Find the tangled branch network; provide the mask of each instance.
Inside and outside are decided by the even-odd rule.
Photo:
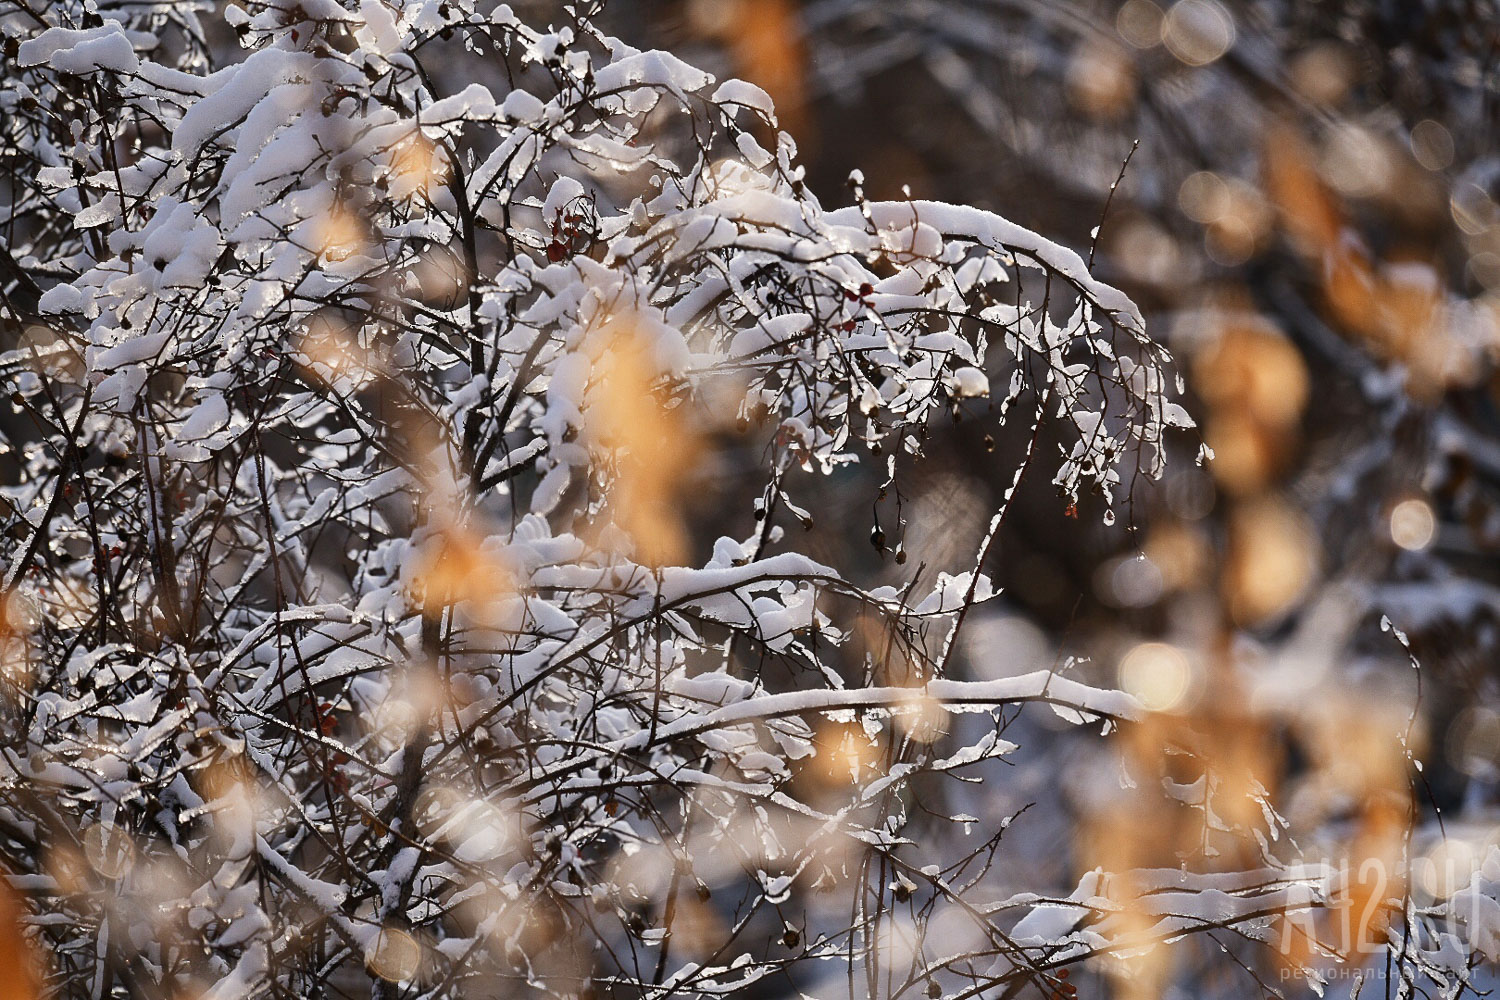
[[[1102,872],[1065,898],[995,893],[1005,825],[933,807],[944,787],[981,788],[1019,748],[1002,736],[1029,702],[1105,731],[1144,715],[1136,699],[1051,672],[965,680],[958,638],[971,609],[995,596],[983,569],[1022,477],[1050,477],[1065,506],[1093,493],[1111,510],[1138,478],[1160,475],[1168,430],[1190,426],[1166,357],[1124,295],[1092,278],[1079,256],[993,214],[938,202],[869,200],[855,174],[846,208],[826,209],[813,194],[762,90],[605,37],[581,4],[543,31],[501,6],[462,0],[250,0],[246,3],[1,0],[0,164],[4,488],[0,865],[25,906],[42,984],[60,997],[500,996],[1069,995],[1068,966],[1201,932],[1263,942],[1288,912],[1320,906],[1332,876],[1277,862],[1269,806],[1261,857],[1243,873],[1135,875],[1136,904],[1114,907]],[[892,482],[938,423],[978,400],[993,408],[1018,457],[968,572],[877,586],[799,552],[814,487],[852,466]],[[716,537],[686,516],[691,493],[732,455],[750,458],[752,487],[731,498],[747,537]],[[1461,989],[1469,965],[1399,920],[1403,962]]]

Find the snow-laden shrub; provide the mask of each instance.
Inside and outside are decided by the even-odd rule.
[[[1042,898],[980,903],[973,891],[1004,833],[957,814],[973,847],[937,866],[923,856],[913,806],[931,784],[962,777],[1017,749],[1000,735],[1026,701],[1107,725],[1139,713],[1132,698],[1047,673],[976,682],[950,677],[959,627],[992,590],[982,571],[1011,495],[995,513],[970,573],[873,588],[799,552],[807,481],[857,463],[889,476],[920,452],[927,428],[988,396],[1019,446],[1014,476],[1050,477],[1068,508],[1089,490],[1112,502],[1162,466],[1163,433],[1189,422],[1135,308],[1068,251],[984,211],[922,201],[870,202],[854,176],[847,208],[827,209],[809,191],[764,92],[601,36],[582,11],[545,30],[471,0],[103,4],[4,0],[0,135],[6,221],[0,249],[5,416],[4,745],[0,760],[0,862],[29,898],[49,983],[62,995],[506,995],[690,996],[803,987],[836,968],[882,993],[1036,983],[1087,949],[1014,940],[1001,929]],[[725,515],[753,533],[707,541],[683,513],[735,435],[761,481]],[[950,941],[921,939],[934,911],[968,928]]]

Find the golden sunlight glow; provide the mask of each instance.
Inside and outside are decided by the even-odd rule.
[[[1159,6],[1151,0],[1128,0],[1121,7],[1116,16],[1116,28],[1122,38],[1131,45],[1140,49],[1150,49],[1161,43],[1164,15]]]
[[[1440,123],[1427,118],[1412,127],[1410,135],[1410,142],[1413,154],[1421,166],[1431,171],[1442,171],[1452,164],[1455,151],[1454,141],[1450,132]]]
[[[331,209],[311,221],[307,226],[311,236],[311,249],[325,262],[340,262],[365,251],[369,245],[369,233],[365,221],[345,206],[336,205]]]
[[[1120,116],[1134,103],[1136,88],[1134,65],[1130,57],[1114,42],[1102,42],[1092,36],[1076,48],[1071,57],[1066,77],[1067,95],[1074,106],[1092,117],[1106,119]]]
[[[1219,59],[1233,46],[1236,35],[1234,20],[1224,6],[1215,0],[1178,0],[1167,13],[1163,26],[1162,37],[1168,49],[1181,61],[1190,66],[1205,66]]]
[[[1413,865],[1417,885],[1435,899],[1446,899],[1469,884],[1472,875],[1484,860],[1482,851],[1474,844],[1462,837],[1446,837],[1422,858]]]
[[[121,878],[128,872],[133,862],[135,851],[128,833],[119,827],[100,823],[85,829],[83,839],[85,856],[90,866],[102,877],[113,880]]]
[[[390,152],[391,194],[399,198],[420,194],[426,196],[432,188],[446,184],[452,169],[443,150],[419,131],[414,131],[409,137],[396,144]]]
[[[371,972],[383,979],[393,982],[406,982],[416,976],[421,961],[421,948],[415,938],[407,932],[398,928],[388,927],[381,930],[373,946],[367,954],[366,961]]]
[[[319,381],[339,385],[341,390],[364,388],[375,378],[378,367],[368,353],[358,343],[357,332],[329,313],[319,313],[309,321],[295,347],[298,362],[307,373]]]
[[[948,727],[948,712],[941,702],[917,690],[912,701],[895,714],[896,723],[904,737],[916,743],[929,744],[939,739]]]
[[[1121,689],[1139,699],[1149,711],[1170,712],[1190,707],[1195,691],[1195,675],[1191,664],[1184,652],[1174,646],[1159,642],[1145,642],[1134,647],[1122,659],[1119,666],[1119,678]]]
[[[1431,506],[1424,500],[1417,498],[1408,498],[1398,503],[1392,508],[1389,519],[1390,534],[1394,543],[1403,549],[1414,551],[1425,549],[1432,542],[1436,528],[1436,520]]]

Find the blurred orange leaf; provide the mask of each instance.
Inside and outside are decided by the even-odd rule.
[[[23,934],[21,919],[24,913],[24,907],[17,895],[4,881],[0,879],[0,971],[0,1000],[31,1000],[40,996],[37,956]]]

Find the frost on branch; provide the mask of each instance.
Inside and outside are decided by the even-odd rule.
[[[982,975],[1015,977],[1038,966],[966,899],[1001,832],[976,830],[970,856],[916,864],[913,787],[963,779],[1018,748],[1000,736],[1021,704],[1038,701],[1108,726],[1139,714],[1133,698],[1041,672],[987,683],[948,677],[954,637],[970,608],[992,595],[983,571],[993,529],[969,574],[872,589],[796,550],[799,475],[870,462],[888,474],[920,453],[927,428],[987,395],[1027,449],[1015,473],[1051,477],[1067,505],[1090,489],[1112,502],[1161,468],[1166,429],[1191,425],[1132,303],[1091,277],[1077,255],[988,213],[940,203],[867,201],[856,176],[849,207],[827,211],[809,191],[764,92],[600,36],[583,13],[545,31],[468,0],[275,1],[224,6],[221,22],[199,3],[4,3],[3,146],[10,220],[0,250],[7,387],[4,612],[6,741],[0,763],[0,828],[8,874],[36,903],[35,935],[61,994],[195,992],[218,999],[356,989],[444,996],[531,988],[549,995],[724,995],[786,974],[809,983],[828,958],[874,973],[893,912],[941,900],[976,923]],[[703,545],[680,513],[716,442],[735,427],[763,442],[752,536]],[[947,982],[946,959],[929,955],[915,977]]]

